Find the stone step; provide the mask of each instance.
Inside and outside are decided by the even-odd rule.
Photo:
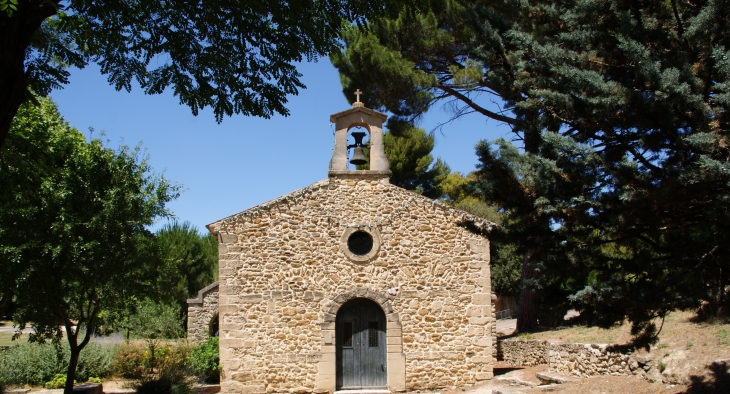
[[[539,383],[531,381],[525,380],[518,376],[512,376],[507,375],[501,376],[496,378],[496,380],[502,383],[513,385],[523,386],[528,387],[534,387],[539,385]]]
[[[545,372],[538,372],[534,375],[544,384],[561,384],[573,382],[578,379],[572,377],[561,375]]]
[[[194,390],[199,394],[209,394],[218,393],[222,390],[219,384],[204,384],[202,385],[198,385],[194,387]]]
[[[525,394],[524,392],[514,388],[497,387],[492,389],[492,394]]]

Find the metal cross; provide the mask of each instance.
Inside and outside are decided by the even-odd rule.
[[[362,93],[358,88],[354,93],[356,96],[356,102],[360,102],[360,98],[359,97],[361,93],[362,95]]]

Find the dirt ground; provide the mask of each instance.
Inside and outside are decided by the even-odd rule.
[[[492,382],[476,387],[453,390],[448,394],[465,393],[473,394],[500,393],[507,394],[553,392],[569,394],[588,393],[645,393],[649,394],[702,393],[730,393],[730,375],[728,369],[711,367],[713,360],[730,358],[730,323],[693,323],[694,314],[686,312],[674,312],[665,319],[658,343],[647,352],[643,350],[637,354],[652,358],[655,364],[663,369],[658,382],[652,383],[641,376],[601,376],[579,379],[572,382],[558,385],[541,386],[534,373],[546,371],[547,366],[527,367],[516,367],[500,364],[495,365],[495,378]],[[626,344],[631,338],[628,324],[608,330],[579,326],[522,335],[526,339],[555,340],[567,343],[603,343]],[[497,324],[498,336],[508,336],[513,334],[514,328],[513,321],[502,321]]]

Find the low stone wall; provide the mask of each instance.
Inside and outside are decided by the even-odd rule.
[[[629,375],[634,373],[634,369],[638,369],[639,365],[632,359],[630,355],[612,351],[610,345],[600,344],[567,344],[547,341],[533,340],[507,339],[498,342],[498,348],[499,360],[508,365],[521,366],[548,365],[549,371],[564,375],[583,377],[602,375]]]
[[[603,344],[558,344],[554,343],[550,344],[549,357],[549,371],[564,375],[571,375],[579,377],[585,377],[601,375],[631,375],[632,373],[630,366],[632,362],[629,355],[611,351],[609,345]]]
[[[511,339],[507,340],[498,341],[498,359],[508,365],[521,366],[531,366],[548,364],[549,360],[549,350],[550,344],[548,341],[528,340]]]

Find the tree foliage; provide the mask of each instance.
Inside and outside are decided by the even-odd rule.
[[[395,1],[326,0],[320,1],[297,0],[284,2],[260,1],[234,2],[217,0],[202,2],[165,2],[140,0],[108,2],[84,0],[10,0],[4,12],[0,12],[0,89],[0,147],[4,141],[13,116],[30,91],[43,96],[67,83],[69,65],[82,68],[89,62],[98,63],[111,84],[117,89],[131,90],[133,80],[148,94],[158,94],[171,87],[175,95],[197,115],[200,109],[211,107],[219,123],[225,115],[239,114],[269,117],[277,113],[287,116],[286,97],[304,87],[294,64],[303,60],[315,60],[336,47],[343,20],[359,23],[375,16],[398,12],[407,2]]]
[[[20,329],[31,323],[34,332],[30,337],[31,341],[60,340],[65,335],[71,350],[65,393],[71,392],[79,354],[100,326],[102,311],[122,311],[129,297],[148,289],[146,270],[152,257],[149,252],[154,241],[150,232],[145,229],[157,218],[171,215],[164,205],[176,197],[178,188],[160,176],[154,175],[145,158],[141,157],[138,149],[124,147],[114,150],[106,147],[98,140],[85,142],[83,135],[64,121],[51,101],[40,98],[40,106],[25,105],[20,111],[0,160],[0,235],[0,293],[13,294],[17,309],[13,317]]]
[[[197,228],[188,222],[180,223],[176,221],[164,226],[156,232],[155,237],[160,259],[154,274],[156,291],[155,301],[178,305],[181,311],[186,311],[188,298],[194,298],[199,290],[210,284],[217,279],[218,271],[218,247],[216,238],[212,234],[200,235]]]
[[[182,337],[184,334],[182,322],[176,307],[156,302],[148,298],[137,304],[135,313],[130,316],[129,323],[130,328],[134,336],[146,340],[150,353],[150,368],[151,370],[156,366],[155,352],[163,339],[174,339]]]
[[[435,145],[435,136],[426,133],[424,129],[416,127],[406,122],[391,118],[386,125],[387,131],[383,137],[384,151],[389,163],[390,177],[390,183],[415,192],[431,198],[440,198],[443,194],[440,185],[450,173],[449,166],[438,157],[435,162],[431,153]],[[369,163],[356,167],[361,170],[369,170]],[[369,156],[368,149],[365,156]]]
[[[730,1],[710,0],[700,2],[599,0],[546,2],[510,0],[503,2],[447,1],[433,2],[430,12],[373,20],[368,29],[350,28],[344,32],[345,49],[331,58],[341,73],[345,92],[358,85],[375,101],[369,105],[413,120],[440,100],[451,100],[455,116],[473,112],[511,126],[520,149],[503,140],[477,147],[481,168],[474,192],[506,209],[508,236],[523,254],[523,292],[533,299],[521,301],[521,308],[552,296],[566,308],[568,297],[584,318],[606,327],[629,318],[635,334],[653,334],[652,319],[676,308],[698,308],[703,301],[712,309],[728,304],[726,291],[730,236],[727,206],[730,184],[728,97],[730,70]],[[520,329],[532,328],[539,316],[536,311],[521,316]],[[495,98],[499,107],[489,104]]]

